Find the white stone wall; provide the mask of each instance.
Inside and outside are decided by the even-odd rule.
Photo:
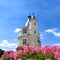
[[[38,29],[38,22],[34,19],[30,21],[29,24],[29,29]],[[36,23],[36,25],[33,24]]]
[[[38,24],[37,20],[33,19],[28,22],[29,24],[29,28],[28,26],[27,33],[25,34],[23,34],[23,31],[19,32],[18,36],[19,40],[18,39],[19,43],[19,46],[22,46],[23,44],[23,39],[27,39],[27,40],[26,44],[27,42],[26,46],[28,44],[31,46],[40,46],[39,42],[38,41],[40,36],[38,30]],[[36,25],[33,24],[36,23]],[[36,33],[33,32],[36,31]],[[27,25],[28,25],[28,24],[27,23]]]
[[[32,46],[38,46],[39,45],[38,38],[36,35],[31,35],[27,38],[29,38],[29,45]],[[31,38],[30,39],[30,37],[31,37]]]

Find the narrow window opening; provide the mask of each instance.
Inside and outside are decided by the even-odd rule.
[[[27,33],[27,30],[25,29],[24,28],[23,33]]]
[[[33,32],[36,33],[36,31]]]
[[[33,24],[36,25],[36,23]]]
[[[26,44],[26,39],[23,39],[23,44]]]

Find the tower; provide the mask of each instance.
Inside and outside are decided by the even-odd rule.
[[[19,31],[18,36],[18,40],[19,46],[25,45],[34,46],[41,46],[40,39],[40,35],[38,31],[38,22],[34,15],[34,13],[32,16],[28,16],[28,19],[25,25],[22,29],[23,30]]]

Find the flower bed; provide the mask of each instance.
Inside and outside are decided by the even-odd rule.
[[[5,51],[3,55],[2,56],[2,60],[60,60],[60,48],[56,46],[46,46],[42,47],[28,46],[21,46],[20,49],[15,52],[13,51]]]

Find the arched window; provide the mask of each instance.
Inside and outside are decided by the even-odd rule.
[[[36,34],[36,31],[34,31],[34,34]]]
[[[27,30],[25,29],[24,28],[23,33],[27,33]]]
[[[33,24],[36,25],[36,23]]]

